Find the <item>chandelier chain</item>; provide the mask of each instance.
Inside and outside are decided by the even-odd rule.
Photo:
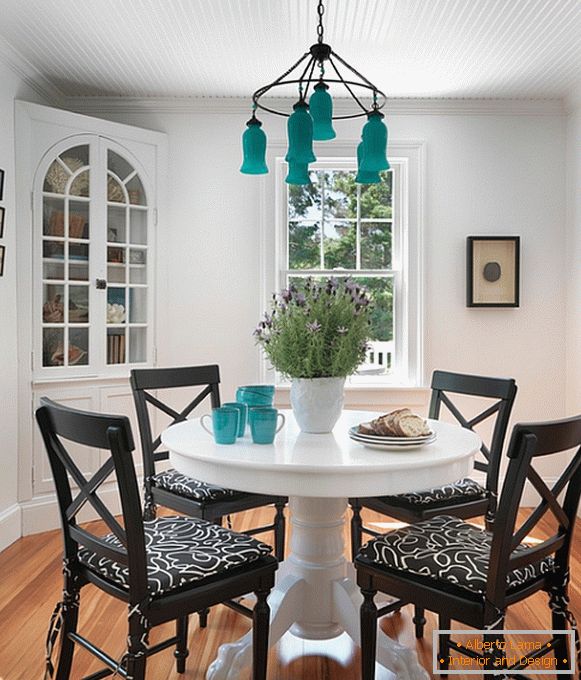
[[[325,10],[323,3],[323,0],[319,0],[317,8],[317,13],[319,18],[317,27],[318,43],[323,43],[324,32],[323,21],[323,17]]]

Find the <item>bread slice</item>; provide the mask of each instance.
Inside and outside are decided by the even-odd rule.
[[[372,422],[365,422],[367,423],[362,423],[358,426],[358,430],[359,434],[368,435],[376,435],[376,432],[373,426]]]
[[[431,433],[425,420],[419,416],[412,414],[406,414],[399,417],[397,424],[402,437],[410,437],[427,436]]]

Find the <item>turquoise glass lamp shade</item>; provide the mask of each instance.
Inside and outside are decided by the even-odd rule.
[[[287,123],[288,141],[288,150],[285,159],[288,163],[302,164],[306,164],[317,161],[313,151],[313,120],[309,112],[307,104],[303,99],[294,105],[293,112],[290,116]]]
[[[289,161],[289,165],[287,177],[285,179],[286,184],[301,185],[306,185],[311,184],[311,181],[308,168],[308,164],[296,163],[292,161]]]
[[[262,123],[254,116],[247,122],[247,127],[242,136],[243,160],[240,172],[245,174],[256,175],[268,173],[268,168],[266,164],[265,157],[267,140],[266,135],[261,128]]]
[[[313,138],[316,140],[330,140],[337,136],[332,124],[333,104],[332,99],[328,91],[328,86],[323,82],[319,82],[315,87],[309,101],[309,108],[311,116],[313,120]]]
[[[363,184],[371,184],[380,183],[381,179],[379,171],[368,171],[366,172],[361,170],[362,161],[363,159],[364,148],[363,142],[360,142],[357,148],[358,171],[355,179],[356,183]]]
[[[388,135],[387,128],[383,121],[384,116],[380,111],[374,110],[368,116],[368,120],[364,126],[362,131],[363,153],[362,161],[359,170],[363,172],[377,172],[391,168],[387,159],[387,141]]]

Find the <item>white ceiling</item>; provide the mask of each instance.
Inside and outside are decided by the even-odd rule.
[[[278,76],[315,41],[316,0],[0,0],[0,36],[65,96],[189,97],[244,96]],[[581,80],[581,0],[327,0],[325,39],[335,50],[391,97],[491,97],[560,98],[571,94]]]

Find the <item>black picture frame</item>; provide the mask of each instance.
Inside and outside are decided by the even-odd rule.
[[[4,245],[0,245],[0,277],[2,277],[4,273],[5,252],[5,247]]]
[[[514,308],[520,306],[520,236],[467,236],[467,260],[466,275],[467,307],[486,307]]]
[[[5,213],[5,208],[1,206],[0,207],[0,238],[3,238],[4,236]]]
[[[4,198],[4,185],[5,171],[2,169],[0,169],[0,200],[1,202]]]

